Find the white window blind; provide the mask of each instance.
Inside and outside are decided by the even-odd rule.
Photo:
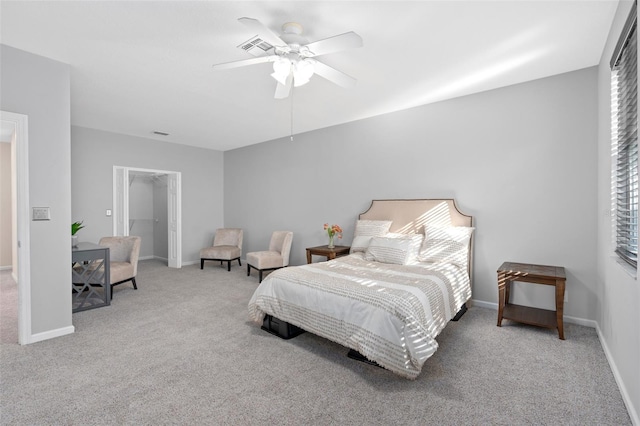
[[[637,129],[637,9],[635,1],[611,60],[612,76],[612,137],[613,151],[616,155],[614,181],[613,187],[614,191],[616,218],[616,253],[628,263],[637,268],[638,240],[638,152]]]

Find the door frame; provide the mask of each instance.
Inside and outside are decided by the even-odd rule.
[[[13,248],[17,248],[17,277],[16,271],[12,271],[18,287],[18,344],[23,345],[32,343],[31,310],[30,248],[29,184],[28,115],[21,114],[5,111],[0,111],[0,118],[3,125],[13,126],[15,134],[15,161],[12,165],[16,179],[14,189],[16,196],[15,216],[16,230],[16,241],[12,241]]]
[[[113,216],[112,220],[114,237],[120,235],[125,236],[129,236],[129,172],[141,172],[168,175],[168,181],[173,181],[175,185],[167,185],[168,239],[168,266],[174,268],[181,268],[182,264],[181,209],[181,200],[182,196],[181,183],[181,172],[133,167],[117,166],[113,165]],[[172,187],[175,191],[175,194],[171,194]]]

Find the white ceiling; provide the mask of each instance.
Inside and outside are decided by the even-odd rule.
[[[66,63],[71,66],[71,121],[74,125],[219,150],[227,150],[290,135],[292,99],[274,100],[275,83],[269,63],[215,72],[211,65],[252,57],[235,46],[256,35],[236,20],[241,17],[256,18],[279,34],[282,23],[293,21],[301,23],[309,42],[354,30],[363,38],[364,47],[317,58],[359,80],[354,89],[342,89],[315,75],[308,84],[294,90],[293,102],[293,133],[299,133],[399,110],[592,66],[598,64],[618,2],[614,0],[600,1],[288,1],[68,1],[1,1],[1,43]],[[154,136],[153,131],[168,132],[170,137]]]

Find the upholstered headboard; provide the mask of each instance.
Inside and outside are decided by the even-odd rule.
[[[390,232],[407,233],[422,233],[425,224],[436,226],[473,226],[473,217],[460,212],[452,199],[404,199],[402,200],[373,200],[371,205],[367,211],[359,215],[359,219],[376,220],[393,220]]]
[[[400,199],[396,200],[373,200],[371,205],[367,211],[360,214],[358,219],[367,220],[392,220],[390,232],[411,234],[412,233],[423,233],[425,225],[444,227],[449,226],[460,226],[473,227],[473,216],[462,214],[458,209],[453,199]],[[473,250],[473,235],[469,247],[469,263],[468,267],[469,277],[472,278]]]

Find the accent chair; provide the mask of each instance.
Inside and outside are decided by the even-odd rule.
[[[203,268],[205,260],[213,260],[223,262],[227,262],[227,268],[230,272],[231,261],[237,260],[241,267],[241,259],[243,239],[243,230],[239,228],[221,228],[216,230],[212,246],[204,248],[200,251],[201,270]]]
[[[139,257],[141,242],[141,237],[137,236],[115,236],[111,237],[104,237],[100,239],[99,246],[109,247],[110,259],[110,272],[111,298],[113,298],[113,287],[126,282],[131,281],[134,289],[137,290],[137,286],[135,278],[137,274],[137,265]]]
[[[293,232],[287,231],[275,231],[272,235],[269,246],[269,250],[265,251],[251,252],[246,254],[247,270],[247,276],[250,276],[252,267],[259,272],[259,282],[261,282],[263,277],[263,271],[269,271],[285,267],[289,265],[289,259],[293,236]]]

